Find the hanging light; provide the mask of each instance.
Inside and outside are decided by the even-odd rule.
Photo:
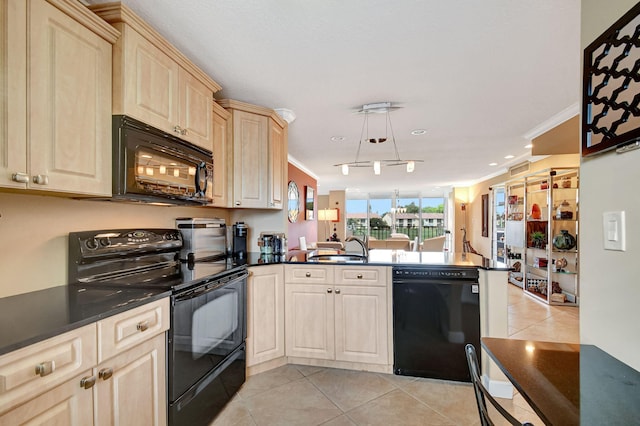
[[[343,175],[348,175],[350,167],[362,168],[365,167],[372,167],[375,175],[380,175],[382,166],[392,166],[405,165],[407,173],[412,173],[415,169],[415,163],[424,161],[419,159],[405,160],[401,159],[397,146],[390,118],[390,111],[397,109],[399,107],[393,107],[391,102],[380,102],[376,103],[363,105],[359,112],[364,113],[364,119],[362,127],[361,134],[356,153],[355,161],[336,164],[333,166],[340,166]],[[360,160],[360,152],[363,140],[375,144],[381,144],[389,140],[389,131],[390,133],[390,139],[393,143],[395,158],[390,159],[370,160]],[[386,116],[386,125],[387,133],[384,137],[370,138],[368,134],[368,116],[372,113],[384,113]]]

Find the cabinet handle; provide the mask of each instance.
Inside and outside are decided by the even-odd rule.
[[[104,379],[102,380],[107,380],[112,377],[113,373],[113,369],[111,368],[106,368],[101,370],[100,370],[98,374],[99,378]]]
[[[339,288],[336,288],[335,290],[335,294],[340,294],[340,292],[341,292]]]
[[[182,128],[180,126],[176,125],[174,128],[174,132],[180,134],[182,134]]]
[[[182,129],[180,133],[182,134],[180,135],[186,135],[188,134],[188,130],[186,129]]]
[[[140,321],[136,326],[137,330],[143,332],[147,330],[149,326],[149,321]]]
[[[55,371],[55,361],[51,360],[52,361],[46,361],[36,365],[35,370],[35,374],[39,375],[42,377],[44,377],[50,374],[54,371]]]
[[[363,277],[363,275],[361,274],[359,274],[355,277],[358,279],[362,279]]]
[[[83,377],[80,382],[80,387],[85,389],[89,389],[93,387],[94,386],[96,381],[96,377],[95,376],[91,376],[89,377]]]
[[[11,177],[12,181],[22,183],[28,183],[29,181],[29,175],[25,173],[17,172],[19,173],[13,173]]]
[[[33,176],[33,183],[40,185],[48,185],[49,183],[49,179],[48,175],[41,174]]]
[[[330,293],[328,294],[332,293],[332,288],[328,288],[327,291],[327,293]]]
[[[311,273],[310,272],[306,272],[305,277],[310,278],[311,277]]]

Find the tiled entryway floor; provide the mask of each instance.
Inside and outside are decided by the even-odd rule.
[[[287,365],[249,378],[238,394],[218,417],[212,425],[333,425],[480,425],[473,390],[470,384],[411,377],[295,365]],[[512,338],[575,342],[579,341],[578,308],[548,306],[533,300],[516,287],[509,284],[509,331]],[[507,410],[523,421],[529,421],[536,425],[542,423],[520,395],[516,394],[513,400],[500,399]]]

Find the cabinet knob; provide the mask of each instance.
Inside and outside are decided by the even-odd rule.
[[[188,134],[188,130],[186,129],[182,129],[180,133],[182,135],[186,135]]]
[[[83,377],[80,382],[80,387],[85,389],[89,389],[93,387],[94,386],[96,381],[96,377],[94,376],[90,376],[88,377]]]
[[[47,185],[49,184],[49,180],[48,175],[41,174],[33,176],[33,183],[40,185]]]
[[[241,204],[241,202],[239,201],[235,201],[235,206],[240,206]]]
[[[174,128],[174,132],[180,134],[182,134],[182,128],[180,126],[176,125]]]
[[[341,292],[339,288],[336,288],[335,290],[335,294],[340,294],[340,292]]]
[[[19,173],[13,173],[11,177],[12,181],[22,183],[28,183],[29,181],[29,175],[25,173],[17,172]]]
[[[149,321],[140,321],[136,326],[137,330],[143,332],[147,330],[149,326]]]
[[[309,278],[311,277],[311,273],[310,272],[306,272],[305,275],[305,277]]]
[[[35,370],[35,374],[39,375],[42,377],[44,377],[50,374],[54,371],[55,371],[55,361],[51,360],[52,361],[46,361],[36,365]]]
[[[99,378],[105,380],[107,380],[112,377],[113,373],[113,369],[111,368],[104,368],[106,369],[101,369],[98,374]]]
[[[330,293],[328,294],[332,293],[332,288],[328,288],[327,291],[327,293]]]
[[[355,277],[358,279],[362,279],[363,277],[363,275],[361,274],[359,274]]]

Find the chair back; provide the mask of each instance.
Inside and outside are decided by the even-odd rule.
[[[522,423],[505,410],[493,396],[489,392],[482,383],[475,348],[472,344],[465,345],[465,351],[471,379],[474,389],[478,409],[482,426],[492,426],[495,424],[490,417],[486,402],[488,400],[506,421],[515,426],[534,426],[530,423]]]

